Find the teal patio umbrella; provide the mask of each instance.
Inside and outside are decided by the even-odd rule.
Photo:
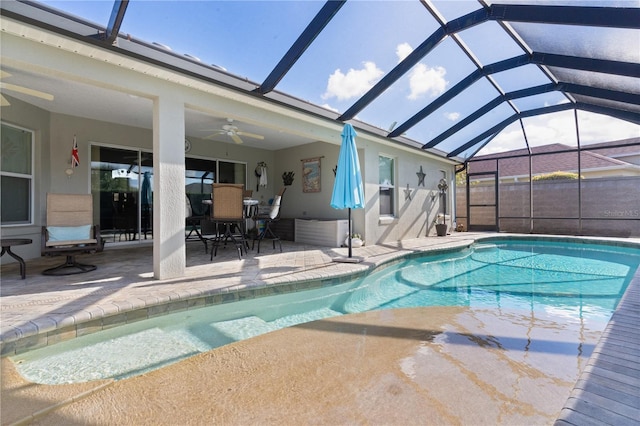
[[[348,248],[348,258],[352,259],[351,233],[351,209],[364,208],[364,193],[357,149],[355,141],[356,133],[352,125],[347,123],[345,124],[341,135],[342,141],[338,161],[331,203],[331,207],[338,209],[348,209],[348,223],[349,229]]]

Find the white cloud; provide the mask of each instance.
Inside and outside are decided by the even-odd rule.
[[[420,63],[415,66],[411,72],[409,80],[411,93],[409,94],[408,99],[415,100],[423,95],[428,94],[432,96],[438,96],[444,92],[448,83],[445,79],[446,72],[445,68],[438,66],[439,67],[430,68],[424,64]]]
[[[428,93],[432,96],[438,96],[444,92],[448,83],[445,79],[446,69],[442,67],[429,68],[426,64],[418,63],[412,70],[409,75],[410,93],[407,99],[415,100]],[[397,45],[396,50],[396,54],[399,63],[405,59],[414,50],[410,44],[405,42]]]
[[[572,110],[553,114],[548,114],[529,118],[524,120],[524,124],[528,141],[531,146],[538,146],[555,143],[560,143],[572,146],[577,145],[574,114]],[[640,126],[604,115],[578,111],[578,123],[581,145],[585,146],[594,143],[614,141],[640,136]],[[509,126],[484,148],[480,151],[479,155],[502,152],[518,149],[526,148],[525,141],[518,121]]]
[[[365,61],[360,69],[351,69],[345,74],[341,69],[337,69],[329,76],[326,91],[321,97],[325,100],[335,98],[339,101],[343,101],[364,95],[384,74],[373,61]],[[410,94],[406,97],[411,100],[416,100],[427,94],[434,97],[444,93],[448,83],[445,79],[446,69],[440,66],[431,68],[419,62],[412,70],[409,75]],[[406,58],[414,50],[409,43],[402,43],[397,45],[395,52],[399,62]]]
[[[339,69],[329,76],[326,92],[322,95],[322,99],[337,98],[338,101],[341,101],[364,95],[377,81],[383,75],[383,71],[378,68],[374,62],[367,61],[363,63],[363,68],[357,70],[352,68],[345,74]]]
[[[640,137],[640,126],[629,122],[612,118],[608,116],[593,113],[578,111],[581,144],[585,144],[602,142],[619,140],[636,137]]]
[[[396,54],[398,58],[398,62],[400,62],[406,58],[413,50],[413,49],[409,44],[405,42],[398,45],[396,49]]]
[[[456,121],[459,119],[460,115],[460,113],[456,112],[449,112],[451,113],[446,113],[444,114],[445,118],[446,118],[451,121]]]

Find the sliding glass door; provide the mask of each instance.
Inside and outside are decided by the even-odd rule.
[[[187,157],[185,160],[185,191],[187,198],[187,210],[186,214],[187,222],[187,239],[199,237],[198,229],[201,220],[207,218],[210,214],[210,208],[211,204],[206,202],[211,200],[213,183],[227,183],[242,184],[246,186],[246,163],[233,162],[217,160],[203,159]]]
[[[91,149],[91,185],[94,202],[95,219],[100,225],[102,236],[107,243],[142,241],[153,238],[153,190],[154,184],[153,153],[139,150],[93,145]],[[186,217],[197,217],[190,227],[187,219],[187,234],[193,232],[195,227],[199,226],[199,218],[205,218],[209,213],[209,204],[202,201],[211,199],[212,183],[225,183],[246,184],[247,168],[246,163],[187,157],[185,161],[185,190],[190,206],[186,213]]]
[[[153,222],[152,218],[153,206],[153,158],[151,153],[142,151],[98,146],[93,145],[91,152],[91,185],[94,202],[94,212],[100,225],[102,236],[107,243],[130,241],[138,241],[142,239],[150,239],[153,235]]]

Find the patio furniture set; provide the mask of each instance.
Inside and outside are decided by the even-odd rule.
[[[251,191],[245,191],[243,185],[231,184],[213,184],[211,197],[207,199],[200,199],[201,209],[194,215],[192,210],[188,209],[186,220],[187,239],[197,238],[204,243],[206,252],[208,252],[208,243],[212,243],[211,261],[221,245],[233,244],[238,251],[239,260],[249,249],[247,222],[250,218],[256,226],[261,223],[260,229],[252,238],[252,250],[258,240],[258,254],[262,239],[271,239],[274,247],[277,240],[282,251],[280,239],[273,229],[273,224],[279,220],[281,201],[285,190],[284,186],[273,200],[269,213],[264,215],[259,214],[258,200],[251,198]],[[47,198],[47,225],[42,227],[41,238],[41,256],[66,256],[66,262],[41,272],[45,275],[72,275],[96,270],[95,265],[81,263],[76,260],[76,255],[100,252],[104,247],[104,241],[101,237],[99,225],[93,223],[93,200],[91,194],[56,194],[48,193]],[[24,238],[3,238],[1,242],[2,250],[0,256],[7,254],[16,260],[20,266],[20,275],[23,280],[26,276],[26,266],[22,257],[12,251],[12,247],[31,244],[33,240]]]
[[[271,239],[275,250],[276,240],[280,245],[280,251],[282,251],[280,239],[273,230],[272,224],[279,220],[281,200],[285,190],[284,186],[274,198],[269,213],[265,215],[259,214],[259,201],[250,197],[253,191],[246,191],[242,184],[213,184],[211,198],[201,200],[201,204],[210,208],[203,210],[200,216],[192,215],[186,219],[190,230],[187,239],[193,234],[205,244],[205,251],[208,251],[208,243],[212,243],[211,252],[211,261],[217,254],[218,247],[223,244],[233,244],[238,252],[239,260],[249,249],[247,220],[252,220],[256,227],[261,224],[260,230],[254,234],[251,250],[255,247],[255,242],[258,241],[258,254],[260,250],[260,242],[264,239]]]

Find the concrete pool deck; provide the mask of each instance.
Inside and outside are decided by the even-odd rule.
[[[450,346],[437,354],[454,366],[443,367],[442,383],[413,382],[420,389],[431,387],[442,390],[441,396],[401,387],[394,372],[400,361],[411,363],[411,355],[438,350],[418,345],[426,339],[410,338],[415,334],[443,333],[443,328],[457,323],[462,328],[448,331],[462,333],[476,322],[455,322],[458,317],[471,314],[455,308],[444,308],[430,314],[431,324],[416,325],[416,316],[425,319],[422,313],[394,315],[395,319],[364,314],[317,322],[314,329],[301,325],[230,345],[139,377],[116,382],[108,381],[56,386],[32,385],[19,378],[7,358],[2,359],[2,425],[23,420],[40,424],[69,423],[197,424],[217,420],[221,423],[403,423],[430,422],[458,423],[483,422],[550,424],[560,415],[558,422],[571,422],[577,413],[594,419],[594,397],[587,401],[588,413],[575,402],[585,400],[577,389],[569,398],[572,387],[584,385],[612,386],[589,379],[566,383],[550,404],[550,393],[533,396],[525,405],[532,408],[524,418],[521,403],[526,399],[523,394],[497,397],[491,392],[476,392],[481,411],[472,404],[460,404],[459,390],[468,385],[479,386],[473,376],[500,366],[481,345],[464,357],[471,361],[480,353],[490,358],[456,386],[451,380],[462,368],[449,353]],[[268,287],[283,285],[296,289],[299,282],[349,276],[381,262],[410,252],[458,247],[469,244],[477,235],[463,233],[441,238],[424,238],[354,250],[354,254],[366,258],[361,264],[339,264],[330,260],[346,251],[283,242],[284,254],[266,249],[259,255],[253,252],[240,262],[233,250],[222,250],[212,263],[199,242],[188,243],[186,278],[161,282],[152,279],[151,247],[110,250],[91,258],[99,267],[92,273],[66,277],[40,276],[41,270],[58,263],[61,259],[38,259],[27,262],[27,280],[19,280],[17,265],[2,266],[2,321],[3,353],[8,354],[29,347],[53,342],[117,324],[205,303],[208,297],[234,298],[243,289],[246,297],[263,295]],[[638,340],[610,346],[603,343],[619,335],[611,322],[584,373],[589,373],[593,359],[621,352],[625,369],[612,385],[628,393],[628,399],[599,397],[600,405],[623,419],[638,412]],[[358,372],[364,361],[343,348],[362,348],[362,328],[381,330],[366,343],[375,349],[375,371],[389,373],[378,381],[379,387],[364,394],[361,380],[371,376],[372,370],[351,379],[351,390],[335,387],[345,380],[321,366],[342,363],[346,372],[350,361]],[[635,297],[619,322],[637,324],[639,313],[637,293]],[[281,404],[305,408],[296,414],[283,408]],[[194,403],[206,405],[206,409],[193,410]],[[633,288],[637,288],[640,277],[637,273]],[[394,400],[396,410],[385,404]],[[496,389],[495,384],[481,389]],[[343,396],[329,400],[329,395]]]

